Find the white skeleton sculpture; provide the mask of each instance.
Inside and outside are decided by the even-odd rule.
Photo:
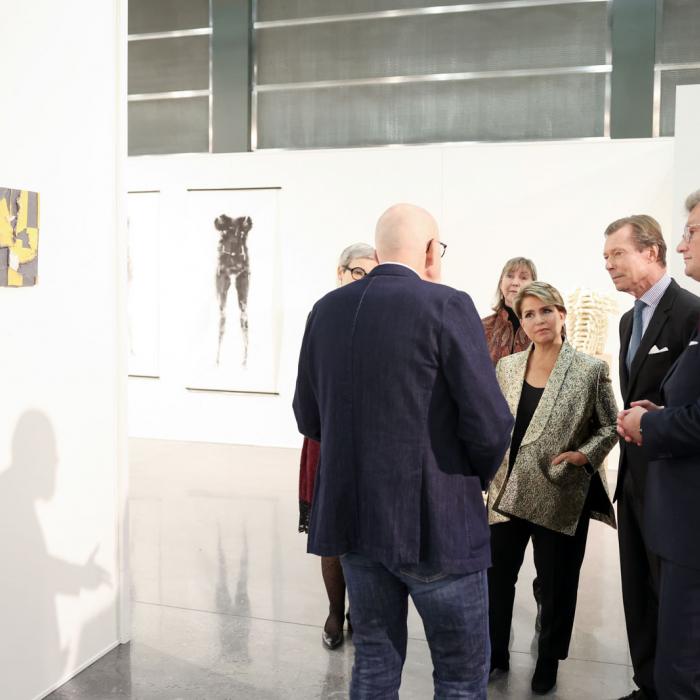
[[[608,332],[608,317],[618,312],[617,302],[610,296],[602,294],[586,288],[577,288],[567,297],[567,340],[578,350],[593,355],[604,356]]]

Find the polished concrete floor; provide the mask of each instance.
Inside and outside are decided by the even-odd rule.
[[[293,450],[132,439],[130,516],[133,614],[133,642],[111,652],[50,696],[50,700],[197,700],[346,698],[353,654],[351,640],[331,653],[321,645],[320,634],[327,607],[318,558],[305,554],[305,537],[297,533],[298,450]],[[547,697],[572,700],[607,700],[626,694],[632,686],[620,591],[616,533],[595,521],[591,526],[579,592],[579,602],[569,659],[561,664],[557,688]],[[534,569],[529,553],[521,574],[514,612],[511,671],[491,680],[488,698],[527,698],[536,655],[534,631],[535,606],[530,592]],[[432,697],[431,662],[420,620],[412,608],[409,618],[409,645],[401,692],[402,700],[424,700]]]

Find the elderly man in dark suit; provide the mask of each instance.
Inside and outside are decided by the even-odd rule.
[[[658,695],[663,700],[683,700],[700,697],[700,547],[697,540],[700,532],[700,478],[700,325],[680,357],[663,380],[661,391],[664,408],[649,400],[633,402],[632,407],[620,413],[617,429],[625,439],[640,446],[649,460],[645,520],[645,535],[650,548],[659,556],[661,565],[658,633],[655,678]],[[684,256],[686,274],[700,282],[700,190],[687,197],[688,219],[678,251]]]
[[[308,552],[326,556],[342,555],[354,630],[355,659],[350,698],[397,698],[407,641],[407,603],[409,594],[421,616],[434,663],[435,698],[486,698],[489,663],[486,568],[490,565],[489,533],[482,493],[500,463],[509,440],[513,420],[496,380],[478,315],[469,295],[438,283],[445,244],[440,243],[436,222],[424,209],[402,203],[387,210],[377,223],[376,246],[379,265],[361,281],[335,290],[316,303],[309,317],[301,350],[294,405],[299,431],[322,444],[308,539]]]
[[[700,299],[680,287],[666,272],[666,246],[658,222],[650,216],[635,215],[614,222],[607,227],[604,255],[607,269],[618,291],[628,292],[635,297],[634,309],[624,314],[620,323],[620,384],[625,409],[637,400],[646,399],[656,404],[661,404],[661,385],[663,378],[693,337],[700,312]],[[616,496],[618,504],[618,527],[623,599],[635,683],[640,687],[625,697],[640,699],[659,697],[654,680],[654,665],[656,652],[660,562],[657,555],[651,547],[643,526],[647,484],[648,457],[639,446],[622,441]]]

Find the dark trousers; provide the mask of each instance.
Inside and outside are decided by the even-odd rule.
[[[655,668],[655,678],[658,697],[662,700],[688,700],[700,698],[700,570],[685,567],[661,558],[660,563],[660,585],[658,638]]]
[[[504,661],[509,659],[509,644],[516,583],[528,542],[532,539],[537,578],[541,592],[542,619],[538,647],[539,657],[551,659],[566,659],[574,622],[579,575],[585,552],[589,521],[589,512],[585,509],[574,536],[565,535],[514,517],[508,522],[491,525],[492,565],[488,572],[489,592],[489,614],[492,655],[494,660]]]
[[[391,569],[356,553],[348,553],[341,557],[352,612],[353,640],[355,655],[350,691],[350,700],[398,700],[402,669],[406,657],[408,597],[412,599],[422,620],[433,663],[434,699],[486,700],[489,669],[489,653],[486,575],[484,571],[457,575],[445,573],[435,566],[415,565]]]
[[[627,470],[617,508],[622,590],[627,632],[635,683],[650,698],[656,698],[654,678],[654,668],[657,640],[658,600],[660,564],[658,557],[647,549],[643,534],[644,479],[635,476],[631,471]]]

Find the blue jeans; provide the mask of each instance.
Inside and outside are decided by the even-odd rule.
[[[402,670],[406,655],[408,598],[409,594],[422,619],[433,663],[434,700],[458,698],[474,700],[485,700],[489,673],[490,649],[488,626],[488,594],[486,571],[468,574],[450,575],[428,565],[407,566],[392,570],[355,552],[341,556],[352,617],[355,657],[350,690],[350,700],[394,700],[398,698]]]

